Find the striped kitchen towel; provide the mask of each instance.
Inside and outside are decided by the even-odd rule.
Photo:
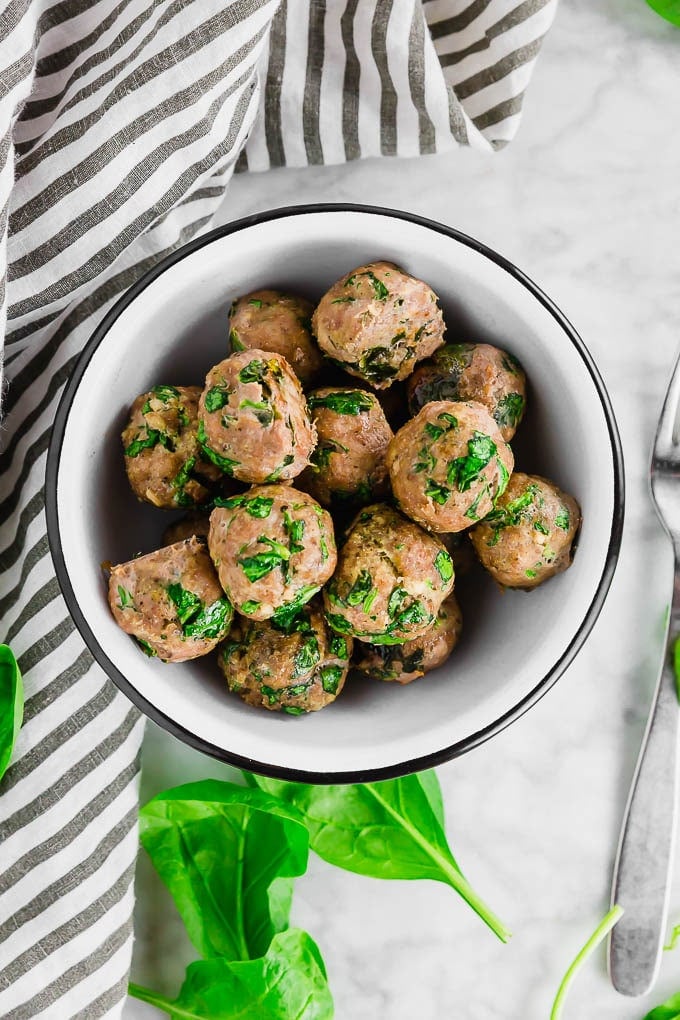
[[[120,1015],[131,951],[132,878],[135,866],[138,757],[143,729],[138,713],[93,664],[61,600],[48,550],[43,503],[45,456],[59,395],[88,336],[119,295],[158,259],[208,226],[234,170],[337,162],[375,155],[413,156],[468,144],[492,150],[511,140],[542,38],[554,17],[556,0],[205,0],[11,0],[0,11],[0,329],[5,345],[4,419],[0,439],[0,639],[13,647],[25,679],[26,711],[13,762],[0,787],[0,1015],[18,1020],[39,1015],[60,1020]]]

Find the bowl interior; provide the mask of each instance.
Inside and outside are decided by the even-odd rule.
[[[110,673],[123,675],[139,698],[208,749],[253,761],[257,768],[303,772],[316,776],[351,772],[365,777],[375,770],[399,767],[468,743],[518,706],[559,670],[559,663],[573,650],[607,570],[615,508],[615,464],[605,410],[589,368],[564,326],[534,293],[493,259],[458,239],[419,223],[376,213],[336,210],[291,215],[252,224],[214,239],[174,263],[144,287],[113,322],[87,364],[68,411],[56,479],[56,529],[72,593],[66,593],[84,619],[86,638]],[[488,340],[513,352],[524,365],[530,385],[528,412],[513,445],[517,469],[549,476],[579,501],[584,519],[574,565],[534,592],[500,591],[485,577],[459,585],[465,630],[460,644],[447,666],[408,686],[350,679],[340,699],[324,711],[302,718],[255,710],[227,692],[213,656],[192,663],[167,665],[145,658],[109,615],[100,563],[120,562],[158,547],[169,515],[137,502],[126,483],[119,435],[133,398],[156,383],[201,384],[208,368],[226,355],[227,307],[238,294],[261,287],[274,287],[318,298],[343,272],[374,259],[389,259],[428,282],[440,296],[450,340]]]

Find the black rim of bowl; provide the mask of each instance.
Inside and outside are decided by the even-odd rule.
[[[510,261],[477,240],[453,228],[408,212],[366,205],[325,203],[286,207],[248,216],[211,231],[187,243],[160,261],[125,292],[97,327],[81,354],[59,403],[50,441],[46,470],[46,517],[49,544],[60,587],[73,620],[94,658],[123,693],[153,721],[190,746],[235,767],[279,778],[316,784],[337,783],[358,783],[395,778],[442,764],[480,745],[519,718],[549,690],[574,659],[597,620],[613,578],[621,542],[624,514],[624,467],[620,439],[610,399],[598,370],[584,343],[570,322],[540,288]],[[137,296],[167,269],[215,240],[252,226],[282,218],[321,213],[342,214],[347,212],[376,215],[400,219],[442,234],[476,251],[504,270],[529,291],[557,321],[580,355],[591,377],[599,397],[608,427],[614,471],[614,504],[610,539],[605,564],[594,598],[569,646],[547,674],[512,708],[484,727],[460,741],[416,758],[377,768],[320,773],[285,767],[240,756],[210,743],[186,728],[145,699],[107,657],[81,612],[68,576],[62,551],[57,504],[57,481],[65,428],[75,394],[92,356],[117,318]]]

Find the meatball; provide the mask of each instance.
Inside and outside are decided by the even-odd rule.
[[[394,495],[404,513],[425,527],[436,532],[456,532],[464,530],[488,514],[493,508],[498,497],[505,489],[514,465],[513,454],[486,408],[476,402],[435,401],[425,405],[417,415],[397,432],[388,449],[387,460]]]
[[[249,483],[273,482],[292,479],[304,469],[315,444],[315,432],[309,416],[300,383],[285,359],[279,355],[254,349],[235,354],[213,367],[208,374],[205,387],[200,397],[198,436],[204,455],[228,475]]]
[[[376,644],[396,644],[420,636],[433,623],[440,606],[453,587],[454,573],[451,559],[443,544],[387,505],[375,504],[359,512],[339,553],[337,570],[323,592],[328,622],[339,633],[350,634]]]
[[[164,531],[162,535],[162,545],[167,546],[175,544],[193,536],[206,540],[208,535],[210,514],[206,512],[194,511],[171,523]]]
[[[308,403],[317,433],[318,443],[311,457],[311,464],[302,475],[300,484],[322,504],[329,506],[334,498],[366,503],[385,493],[388,487],[386,457],[387,447],[393,435],[380,404],[374,394],[357,389],[323,388],[308,394]]]
[[[435,294],[427,284],[409,275],[390,262],[378,261],[354,270],[335,283],[322,298],[312,317],[313,330],[323,351],[349,373],[365,380],[378,389],[388,387],[395,381],[406,378],[412,371],[416,362],[429,356],[442,344],[445,327]]]
[[[221,647],[218,660],[230,690],[236,693],[248,704],[293,715],[299,715],[320,709],[334,701],[342,689],[347,675],[352,647],[352,639],[335,634],[327,627],[319,599],[315,599],[281,622],[238,619],[227,641]]]
[[[230,342],[232,352],[254,349],[280,354],[285,358],[304,386],[308,386],[319,373],[323,364],[322,356],[311,335],[311,318],[314,308],[313,304],[304,298],[285,294],[274,290],[259,290],[240,297],[232,303],[229,314],[230,324]]]
[[[495,421],[505,441],[509,442],[518,427],[525,409],[526,377],[517,359],[506,352],[489,344],[448,344],[436,351],[431,360],[418,367],[408,382],[408,401],[412,415],[416,415],[425,404],[431,401],[475,401],[485,406]]]
[[[452,595],[441,606],[434,623],[419,637],[400,645],[378,646],[362,643],[356,647],[355,667],[371,679],[390,681],[406,684],[442,665],[448,659],[457,643],[462,629],[462,615],[456,598]]]
[[[565,570],[571,564],[571,547],[580,523],[580,510],[575,500],[563,492],[553,483],[541,477],[517,472],[511,478],[505,493],[500,497],[494,510],[470,532],[470,539],[482,564],[499,584],[508,587],[529,589],[537,586],[556,574]]]
[[[196,506],[208,501],[211,495],[208,485],[219,477],[219,470],[202,456],[197,439],[199,387],[159,385],[138,397],[133,403],[129,420],[122,434],[126,472],[132,489],[139,499],[165,509]]]
[[[284,485],[271,485],[252,488],[242,495],[219,501],[210,518],[208,546],[222,586],[239,613],[259,621],[273,617],[279,620],[308,601],[333,574],[337,559],[332,518],[310,495]]]
[[[109,578],[109,602],[113,616],[121,628],[135,638],[147,655],[166,661],[178,662],[196,658],[210,652],[227,635],[233,614],[232,606],[224,595],[204,543],[194,537],[113,567]]]

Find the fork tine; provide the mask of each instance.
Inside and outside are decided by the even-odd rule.
[[[677,354],[659,420],[654,446],[654,456],[663,456],[672,450],[680,441],[678,433],[678,411],[680,404],[680,349]]]

